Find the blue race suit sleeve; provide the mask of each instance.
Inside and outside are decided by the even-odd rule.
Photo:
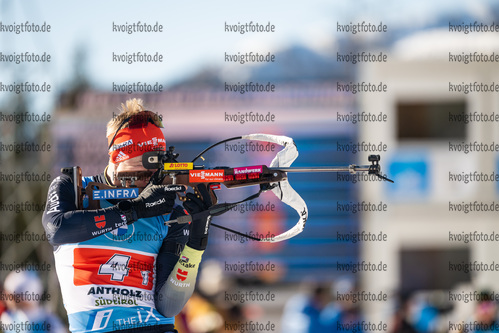
[[[163,315],[168,317],[177,315],[182,309],[189,299],[194,291],[197,274],[197,268],[189,273],[189,283],[182,283],[182,288],[172,283],[172,277],[176,275],[177,267],[182,260],[180,257],[184,255],[187,249],[185,246],[189,238],[189,224],[179,224],[175,223],[169,227],[168,234],[164,241],[156,261],[157,277],[155,291],[155,302],[157,310]],[[173,211],[170,217],[171,220],[186,214],[180,206],[176,206]],[[199,265],[198,261],[195,265]]]
[[[70,243],[77,243],[91,239],[113,230],[125,224],[126,220],[116,205],[102,209],[94,210],[77,210],[75,203],[75,196],[73,184],[71,178],[66,175],[61,175],[52,181],[48,191],[46,207],[42,217],[42,223],[49,241],[54,246]]]

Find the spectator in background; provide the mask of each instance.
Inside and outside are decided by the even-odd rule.
[[[321,324],[324,326],[325,332],[350,332],[361,333],[363,330],[355,325],[363,320],[359,307],[357,302],[351,298],[351,297],[345,300],[336,300],[328,304],[321,313],[320,320]],[[343,278],[334,283],[333,293],[334,292],[345,295],[356,292],[355,282],[347,278]]]
[[[40,300],[44,298],[42,284],[37,274],[31,271],[21,271],[17,272],[11,272],[7,277],[4,283],[4,293],[3,298],[6,303],[6,309],[2,314],[0,318],[4,332],[67,332],[59,318],[49,312],[41,306]]]
[[[497,331],[498,319],[497,315],[498,307],[497,303],[488,296],[491,293],[483,292],[482,293],[481,301],[477,305],[475,309],[475,313],[474,318],[477,322],[481,324],[474,332],[490,332]]]
[[[482,291],[480,295],[480,299],[477,303],[472,316],[463,321],[458,322],[454,324],[463,324],[461,330],[449,331],[455,333],[455,332],[462,333],[474,333],[497,332],[499,324],[498,319],[498,304],[494,300],[490,298],[490,292]]]
[[[423,333],[427,333],[436,332],[438,325],[440,316],[439,311],[435,304],[429,299],[430,295],[426,293],[415,293],[412,297],[411,321],[413,325],[417,332]]]
[[[399,302],[396,309],[395,313],[394,313],[390,327],[390,333],[419,333],[414,327],[410,321],[409,323],[410,305],[410,294],[404,294],[399,296]]]
[[[313,285],[306,288],[310,291],[292,296],[285,305],[282,320],[282,333],[318,333],[327,332],[326,328],[321,322],[320,318],[321,314],[329,300],[329,293],[328,288],[320,285]]]

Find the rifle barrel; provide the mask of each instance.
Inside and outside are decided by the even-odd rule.
[[[365,171],[369,171],[371,165],[356,166],[358,165],[352,165],[348,166],[327,166],[305,167],[281,167],[269,168],[269,170],[278,170],[286,172],[350,172]]]

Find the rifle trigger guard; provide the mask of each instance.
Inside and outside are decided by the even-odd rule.
[[[277,184],[279,183],[272,183],[272,185],[269,183],[262,183],[264,184],[260,184],[260,191],[263,192],[270,190],[271,190],[279,185]]]

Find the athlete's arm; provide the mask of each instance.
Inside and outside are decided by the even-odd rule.
[[[157,310],[165,317],[172,317],[176,315],[180,312],[191,296],[194,291],[200,262],[204,251],[195,250],[186,245],[180,255],[180,259],[177,260],[175,265],[161,287],[162,288],[157,289],[155,300]]]
[[[180,312],[194,291],[195,283],[197,272],[191,272],[189,278],[194,278],[194,282],[188,282],[183,285],[173,283],[171,279],[175,277],[178,264],[183,252],[185,245],[189,238],[189,224],[175,224],[170,225],[167,236],[164,241],[156,260],[156,278],[155,300],[156,308],[160,313],[166,317],[172,317]],[[185,214],[181,206],[174,207],[174,209],[169,219],[173,220]]]
[[[54,179],[49,188],[46,208],[42,217],[42,222],[49,242],[53,245],[82,242],[96,237],[113,230],[125,224],[130,224],[141,218],[156,216],[171,212],[176,195],[168,186],[148,185],[136,199],[120,202],[120,204],[97,210],[77,210],[75,202],[75,195],[71,178],[65,174]]]
[[[42,217],[42,223],[49,241],[53,245],[60,245],[68,243],[75,243],[94,238],[106,232],[113,230],[126,223],[123,213],[116,206],[95,210],[77,210],[75,202],[75,195],[72,181],[70,177],[66,175],[62,175],[53,180],[49,188],[46,207]]]
[[[192,221],[189,226],[189,230],[188,237],[183,237],[182,240],[187,243],[183,248],[182,252],[176,256],[170,256],[169,265],[170,272],[166,279],[159,280],[160,273],[158,273],[158,281],[156,292],[156,307],[159,312],[168,318],[177,315],[191,296],[194,290],[199,267],[204,251],[207,245],[208,234],[211,218],[207,209],[211,204],[207,190],[204,188],[200,190],[205,201],[201,200],[191,193],[187,194],[187,201],[183,204],[192,217]],[[175,266],[171,269],[172,261]],[[165,276],[165,271],[161,276]]]

